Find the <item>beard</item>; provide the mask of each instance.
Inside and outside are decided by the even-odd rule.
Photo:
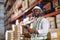
[[[34,14],[35,17],[38,17],[40,15],[38,14]]]

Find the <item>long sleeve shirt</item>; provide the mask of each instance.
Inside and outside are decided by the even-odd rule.
[[[31,24],[32,26],[29,28],[36,29],[34,28],[38,29],[35,31],[38,31],[40,37],[41,36],[46,36],[49,30],[50,24],[49,26],[49,22],[46,18],[42,18],[42,20],[40,22],[38,27],[36,25],[36,22],[39,20],[37,19],[41,20],[38,18],[34,18],[34,19],[25,23],[24,25],[32,23]],[[33,26],[34,23],[34,26],[35,26],[37,27],[34,27]],[[37,23],[37,24],[38,24],[39,23]]]
[[[47,19],[43,18],[40,23],[39,28],[38,30],[37,30],[40,36],[46,36],[49,30],[50,24],[49,26],[49,21]]]
[[[40,22],[39,25],[40,23],[39,27],[36,27],[34,29],[36,28],[37,30],[35,31],[38,31],[39,35],[37,36],[46,36],[49,30],[50,24],[49,26],[49,21],[47,19],[43,18]],[[38,20],[34,20],[35,22],[34,23],[37,21],[38,21],[39,18],[36,19]],[[35,23],[34,25],[36,25]],[[32,26],[31,28],[33,28]]]

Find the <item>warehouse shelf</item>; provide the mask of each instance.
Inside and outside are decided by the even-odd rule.
[[[60,14],[60,10],[53,12],[46,15],[43,17],[48,17],[53,16],[59,14]]]
[[[6,0],[4,6],[5,7],[6,7],[8,0]]]
[[[12,10],[16,7],[14,6],[16,2],[15,2],[13,6],[8,13],[9,13],[9,16],[7,16],[6,20],[10,18],[8,17],[13,14],[11,13],[15,12]],[[46,4],[43,8],[47,8],[45,7],[50,6],[50,3]],[[18,9],[21,5],[22,4],[16,6],[18,7],[15,9]],[[21,15],[25,14],[24,13],[24,12],[20,14]],[[17,17],[16,18],[16,19],[20,17],[21,16]],[[29,11],[28,9],[30,8],[26,9]],[[38,4],[38,3],[37,2],[37,4]],[[15,20],[15,19],[14,18],[14,20]],[[13,20],[12,19],[12,21],[13,21]]]
[[[57,0],[54,0],[52,1],[43,6],[43,10],[44,8],[47,12],[52,11],[52,7],[53,7],[53,12],[55,7],[56,8],[58,5],[56,4]],[[50,3],[52,2],[53,4]],[[52,6],[52,5],[53,5],[54,6]]]
[[[53,19],[54,20],[48,23],[51,23],[50,27],[52,25],[52,23],[54,24],[53,26],[54,26],[55,28],[57,28],[56,16],[60,14],[60,10],[57,8],[55,7],[55,5],[54,5],[57,2],[54,0],[53,1],[46,2],[46,4],[43,4],[43,0],[36,1],[36,2],[29,6],[28,4],[28,7],[24,10],[25,5],[23,8],[21,3],[19,3],[19,5],[16,4],[18,3],[18,1],[13,4],[12,8],[7,12],[7,10],[6,11],[7,13],[6,14],[5,20],[4,23],[6,23],[4,25],[5,26],[5,30],[12,30],[13,28],[12,28],[13,23],[17,28],[21,23],[24,20],[25,17],[31,17],[32,16],[32,9],[33,9],[33,7],[35,7],[37,5],[39,6],[38,4],[42,4],[44,9],[45,8],[46,10],[43,10],[44,11],[43,13],[43,16],[41,16],[46,18],[49,19],[49,21],[50,21],[50,19]],[[22,34],[25,34],[24,36],[26,37],[23,37],[25,39],[25,38],[31,38],[31,36],[27,35],[28,33],[27,30],[25,30],[25,28],[23,27],[20,30],[22,30]],[[29,21],[27,22],[25,24],[29,24],[32,23],[32,20]],[[19,25],[16,25],[17,23],[16,20],[18,20]],[[52,3],[51,2],[54,2],[53,6],[51,5]],[[54,8],[54,11],[51,11],[52,10],[52,7]],[[26,34],[28,37],[25,36]],[[47,12],[47,13],[44,13],[44,12]],[[18,10],[17,12],[16,10]],[[25,33],[26,31],[27,33]],[[14,27],[16,29],[16,28]],[[19,31],[17,30],[17,31]],[[20,1],[19,1],[20,2]],[[16,6],[17,5],[17,6]],[[52,22],[52,23],[51,23]],[[54,23],[53,23],[54,22]],[[24,25],[24,24],[23,24]],[[28,39],[27,40],[28,40]]]
[[[60,14],[60,10],[56,11],[45,15],[43,17],[47,18],[48,17],[54,16],[55,15]],[[25,24],[30,24],[32,21],[32,20],[28,22]],[[29,16],[29,15],[28,14],[28,16]]]
[[[25,11],[21,13],[16,16],[17,17],[11,18],[11,22],[15,21],[16,20],[27,12],[35,6],[41,3],[43,1],[41,0],[32,5],[28,8],[25,10],[23,10]]]
[[[5,21],[8,21],[6,20],[10,19],[11,15],[9,15],[5,17]]]
[[[48,3],[47,4],[42,7],[45,8],[51,5],[50,2]],[[57,0],[54,0],[51,2],[56,3]]]
[[[16,4],[16,2],[15,2],[12,7],[8,13],[11,15],[14,13],[14,10],[19,8],[19,6],[20,8],[22,4],[18,4],[20,5]]]
[[[42,7],[45,8],[49,6],[50,6],[50,2],[48,3],[47,4]]]
[[[55,15],[60,14],[60,10],[56,11],[45,15],[42,17],[50,17]],[[28,16],[29,16],[29,15],[28,14]],[[11,20],[11,19],[10,18],[10,20]]]
[[[6,8],[6,10],[9,10],[10,5],[12,7],[16,0],[6,0],[5,4],[4,5]]]
[[[16,2],[13,5],[12,8],[7,12],[7,14],[8,15],[7,18],[5,20],[9,19],[10,16],[14,13],[15,8],[18,9],[21,6],[21,4],[20,5],[16,4]],[[8,14],[9,14],[9,15]]]
[[[32,5],[27,9],[21,13],[16,16],[17,17],[11,18],[11,22],[15,21],[16,20],[27,12],[35,6],[35,5],[39,4],[42,0],[40,0],[40,2],[39,1]],[[43,7],[43,8],[47,8],[46,7],[51,5],[50,2]],[[51,1],[54,2],[54,1],[55,0]]]
[[[8,19],[5,21],[4,20],[5,24],[3,25],[7,25],[10,24],[11,19],[10,18]],[[7,21],[7,22],[6,23],[6,21]]]
[[[14,12],[17,8],[18,9],[23,5],[21,4],[17,5],[16,2],[15,2],[10,10],[10,12],[9,10],[7,14],[10,14],[6,16],[8,17],[4,20],[8,22],[8,23],[4,24],[7,25],[12,22],[16,22],[14,21],[20,18],[21,20],[21,16],[23,16],[25,14],[35,6],[41,3],[43,0],[39,0],[39,1],[33,4],[25,10],[16,16],[12,18],[10,17]],[[59,13],[60,10],[50,13],[47,14],[42,17],[48,17],[59,14],[60,12]],[[42,7],[45,8],[52,5],[50,3],[49,1],[47,4]],[[51,1],[54,2],[54,1],[55,0]],[[14,6],[18,5],[17,6],[17,7]],[[29,12],[28,16],[30,14]]]

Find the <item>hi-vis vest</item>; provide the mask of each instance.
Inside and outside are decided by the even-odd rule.
[[[34,30],[38,30],[40,25],[41,25],[41,22],[43,18],[44,17],[40,17],[35,21],[37,22],[33,23],[33,28]],[[41,30],[43,27],[41,26]]]
[[[38,17],[35,23],[31,23],[34,25],[32,25],[33,27],[34,32],[35,31],[39,29],[39,26],[42,30],[44,28],[41,26],[41,22],[43,19],[43,17],[39,17],[39,19]],[[38,38],[37,34],[31,34],[31,40],[37,40],[46,39],[48,37],[39,36]]]

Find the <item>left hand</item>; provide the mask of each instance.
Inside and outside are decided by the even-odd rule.
[[[28,28],[29,33],[32,33],[30,34],[34,33],[34,30],[29,27]]]

